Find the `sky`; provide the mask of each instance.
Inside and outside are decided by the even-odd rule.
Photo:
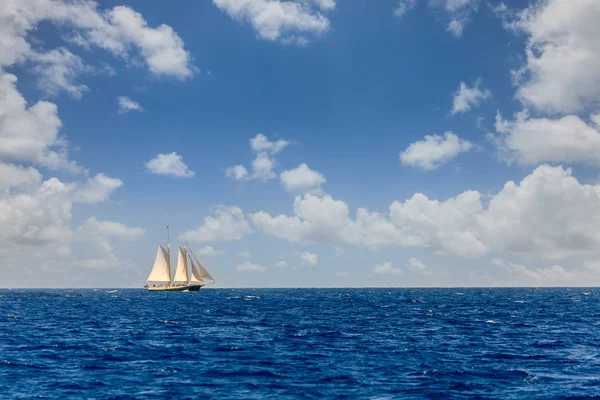
[[[492,0],[233,0],[149,2],[143,1],[0,0],[0,287],[142,287],[152,266],[158,245],[166,242],[169,225],[172,249],[185,244],[198,255],[218,282],[213,287],[336,287],[597,286],[600,280],[600,2],[593,0],[496,1]]]

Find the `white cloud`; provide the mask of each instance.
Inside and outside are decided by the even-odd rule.
[[[597,22],[600,18],[600,3],[594,0],[549,0],[534,3],[520,14],[520,18],[512,24],[513,28],[525,32],[529,37],[526,44],[526,64],[518,71],[514,71],[516,82],[519,86],[517,96],[526,105],[541,111],[552,113],[561,113],[582,112],[600,105],[600,26]]]
[[[416,274],[427,276],[431,275],[431,271],[429,269],[424,263],[419,260],[415,258],[410,258],[407,264],[408,269],[412,272]]]
[[[244,263],[236,265],[236,271],[241,272],[262,272],[266,271],[266,267],[246,261]]]
[[[234,178],[236,180],[241,180],[248,176],[248,172],[244,166],[242,165],[235,165],[237,166],[230,167],[226,169],[226,176]]]
[[[35,168],[31,167],[26,168],[22,166],[0,162],[0,191],[8,189],[22,186],[39,185],[42,180],[42,175]]]
[[[162,24],[155,28],[149,28],[142,15],[125,6],[117,6],[107,13],[112,29],[106,28],[106,32],[114,32],[118,39],[139,47],[140,51],[152,73],[159,76],[163,75],[176,77],[182,79],[190,77],[193,73],[190,54],[183,47],[183,41],[170,26]],[[94,41],[95,35],[90,35],[89,39]],[[101,39],[101,43],[106,43]]]
[[[148,161],[145,165],[150,172],[161,175],[169,175],[179,177],[186,177],[186,178],[195,176],[195,172],[190,170],[184,162],[183,163],[182,157],[175,152],[167,154],[159,154],[154,158]]]
[[[51,169],[64,169],[74,172],[82,172],[81,168],[74,163],[69,161],[66,148],[66,141],[58,136],[62,123],[57,114],[57,108],[55,104],[43,100],[28,108],[25,100],[15,87],[17,79],[15,75],[4,73],[0,70],[0,159],[19,162],[27,162]]]
[[[334,9],[336,5],[335,0],[312,0],[321,10],[325,11],[332,10]]]
[[[418,2],[418,0],[399,0],[398,4],[394,12],[395,17],[401,17],[409,11],[415,8]]]
[[[253,173],[251,177],[253,179],[268,180],[277,177],[273,169],[275,163],[274,159],[265,152],[260,152],[257,156],[252,162],[252,167]]]
[[[473,146],[471,142],[461,139],[452,132],[446,132],[443,137],[439,135],[426,135],[424,140],[415,142],[409,145],[407,149],[400,154],[400,160],[403,165],[416,166],[426,170],[432,170],[436,169],[442,164],[446,163],[459,154],[471,150]]]
[[[92,204],[100,202],[106,201],[112,192],[123,185],[123,182],[117,178],[111,178],[101,173],[100,173],[91,178],[88,179],[83,186],[79,188],[75,191],[73,201],[75,202]]]
[[[235,206],[230,207],[220,206],[215,209],[216,218],[208,216],[204,218],[204,224],[195,230],[186,231],[180,236],[180,240],[185,241],[203,242],[222,241],[231,241],[240,239],[252,232],[250,225],[241,209]]]
[[[251,149],[258,153],[266,152],[267,153],[276,154],[280,152],[288,146],[289,142],[285,140],[281,139],[275,141],[271,141],[263,134],[259,133],[254,137],[250,139]]]
[[[36,170],[12,166],[17,170],[29,174],[31,179],[27,179],[0,194],[0,252],[3,256],[3,265],[10,270],[26,263],[30,268],[15,275],[7,274],[4,279],[19,285],[37,285],[60,284],[51,280],[63,275],[73,285],[73,277],[83,275],[76,273],[82,267],[116,267],[122,263],[113,253],[108,237],[119,237],[125,239],[134,239],[144,233],[142,228],[130,228],[117,222],[99,221],[92,217],[79,227],[74,228],[71,223],[73,206],[82,190],[78,182],[65,183],[53,177],[42,182]]]
[[[288,266],[287,262],[285,260],[281,260],[275,263],[275,267],[280,268],[287,268]]]
[[[399,275],[403,274],[403,272],[400,268],[393,267],[391,262],[383,262],[379,264],[378,264],[373,268],[372,272],[376,274],[387,275]]]
[[[247,251],[242,251],[240,254],[241,257],[245,258],[249,258],[251,255],[251,253]]]
[[[305,251],[305,252],[300,253],[299,256],[303,265],[311,267],[315,267],[318,262],[318,257],[316,254]]]
[[[129,112],[132,111],[137,111],[139,112],[144,111],[143,107],[138,103],[125,96],[119,96],[118,98],[117,96],[118,107],[118,111],[120,114],[124,114]]]
[[[118,222],[110,221],[99,221],[97,218],[92,216],[86,220],[84,224],[81,228],[85,231],[102,236],[117,237],[127,240],[131,240],[136,239],[145,234],[146,230],[142,228],[133,227],[129,227]]]
[[[312,9],[309,3],[302,1],[258,0],[213,0],[214,4],[220,9],[226,12],[233,19],[250,23],[260,38],[271,41],[280,41],[287,43],[305,44],[309,39],[323,35],[330,29],[330,21],[319,12]],[[322,11],[329,11],[335,7],[335,2],[331,0],[314,0]]]
[[[531,268],[521,264],[506,261],[499,258],[491,260],[493,264],[503,269],[509,275],[509,281],[504,284],[510,286],[573,286],[577,287],[596,286],[600,280],[600,263],[596,262],[584,262],[583,268],[578,268],[567,270],[559,265],[553,265],[549,267]]]
[[[281,139],[275,141],[271,141],[264,135],[259,133],[254,137],[250,139],[250,144],[252,151],[256,153],[256,157],[252,162],[252,175],[248,171],[243,165],[236,165],[225,170],[226,176],[234,178],[236,180],[249,179],[268,180],[273,179],[277,176],[274,170],[276,163],[274,155],[280,152],[289,145],[288,141]]]
[[[451,114],[463,113],[469,111],[472,107],[477,106],[483,101],[489,98],[492,93],[486,89],[480,89],[481,79],[477,79],[472,87],[468,87],[464,82],[461,82],[459,88],[454,95]]]
[[[205,256],[217,256],[224,255],[224,252],[219,250],[214,249],[212,246],[205,246],[197,251],[197,254]]]
[[[338,277],[344,277],[348,276],[348,273],[343,271],[339,272],[337,272],[336,275]]]
[[[79,56],[75,55],[65,48],[60,48],[43,53],[36,53],[31,56],[36,64],[32,69],[39,76],[38,85],[47,95],[57,96],[62,90],[74,98],[80,99],[85,92],[90,90],[86,85],[72,83],[81,74],[92,71],[91,67],[87,66]]]
[[[465,28],[467,24],[470,21],[467,19],[451,19],[447,27],[447,31],[457,38],[462,36]]]
[[[359,208],[354,219],[350,218],[348,204],[327,196],[320,197],[308,194],[294,198],[294,216],[280,215],[274,217],[263,211],[250,214],[250,218],[256,227],[264,233],[294,242],[363,246],[374,250],[387,246],[430,248],[437,252],[454,254],[460,256],[480,256],[494,251],[550,259],[580,254],[600,254],[600,234],[596,233],[600,220],[600,186],[580,184],[565,168],[541,165],[519,183],[507,182],[501,190],[484,203],[480,192],[467,191],[444,201],[433,200],[420,193],[403,202],[395,201],[390,205],[388,214],[382,214]]]
[[[143,16],[126,6],[118,6],[103,12],[99,12],[96,1],[73,2],[61,0],[22,0],[20,1],[11,1],[10,6],[4,7],[0,11],[0,35],[3,39],[0,45],[0,66],[6,66],[29,59],[35,59],[35,54],[27,40],[27,36],[42,21],[47,20],[61,26],[67,26],[72,29],[69,42],[88,47],[92,45],[100,47],[126,59],[130,57],[131,48],[137,49],[151,72],[157,76],[171,76],[183,79],[192,76],[194,68],[191,64],[190,54],[183,48],[183,41],[170,26],[162,24],[155,28],[149,28]]]
[[[498,112],[495,126],[499,134],[492,137],[498,147],[501,156],[510,162],[515,161],[521,164],[538,164],[544,162],[586,163],[600,166],[600,125],[592,121],[600,119],[600,114],[590,116],[591,122],[587,123],[575,115],[570,115],[555,119],[549,118],[531,118],[526,110],[515,115],[515,121],[504,120]]]
[[[443,11],[448,21],[447,31],[456,37],[461,37],[467,24],[470,23],[473,14],[478,11],[479,0],[428,0],[428,4],[432,9]],[[417,6],[418,0],[399,0],[393,15],[397,17],[401,17],[405,14],[413,9]]]
[[[293,193],[302,192],[309,192],[318,193],[321,191],[320,186],[326,182],[325,177],[317,171],[312,170],[304,163],[295,168],[295,169],[283,171],[280,175],[281,182],[288,191]]]

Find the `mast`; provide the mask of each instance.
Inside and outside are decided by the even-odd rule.
[[[186,284],[187,286],[189,283],[189,277],[188,262],[187,243],[184,243],[184,265]]]
[[[169,226],[168,224],[166,228],[167,230],[168,235],[167,250],[167,260],[169,279],[169,284],[172,284],[171,266],[171,262],[170,243],[170,233]]]

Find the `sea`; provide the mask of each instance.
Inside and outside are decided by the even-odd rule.
[[[587,288],[523,288],[382,289],[203,289],[196,293],[152,293],[139,289],[46,290],[0,290],[0,399],[332,399],[475,398],[504,399],[549,398],[582,399],[600,396],[600,290]]]

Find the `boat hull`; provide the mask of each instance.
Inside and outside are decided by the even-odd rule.
[[[145,286],[148,291],[163,292],[195,292],[199,291],[202,286],[203,285],[186,285],[184,286],[156,286],[158,287],[150,286]]]

